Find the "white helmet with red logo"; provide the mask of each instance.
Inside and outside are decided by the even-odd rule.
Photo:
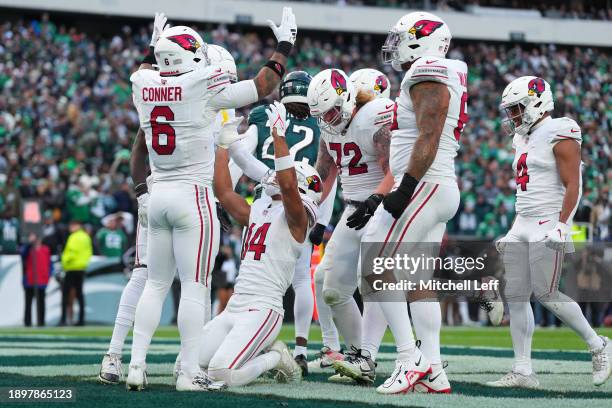
[[[527,134],[533,125],[548,112],[554,110],[554,103],[550,85],[544,79],[533,76],[524,76],[516,79],[509,83],[503,92],[500,108],[505,111],[507,118],[503,121],[502,126],[509,136],[516,134],[523,135]]]
[[[233,57],[230,52],[223,47],[215,44],[207,44],[206,52],[207,62],[208,65],[212,65],[219,66],[223,71],[229,75],[230,80],[232,83],[237,82],[238,77],[237,74],[237,70],[234,58]]]
[[[307,99],[311,114],[314,117],[318,120],[320,129],[332,134],[338,134],[342,133],[352,116],[355,106],[356,91],[353,84],[345,73],[339,69],[327,69],[314,76],[308,88]]]
[[[413,62],[418,58],[426,55],[428,56],[444,58],[448,50],[452,36],[447,24],[440,18],[430,13],[418,11],[405,15],[390,29],[385,43],[382,48],[382,58],[384,63],[391,64],[394,69],[398,71],[402,71],[401,65],[408,62]]]
[[[353,72],[350,76],[350,80],[356,88],[357,92],[362,91],[372,93],[377,97],[390,98],[390,83],[388,77],[383,73],[375,69],[365,68]]]
[[[206,50],[206,44],[198,33],[189,27],[185,26],[177,26],[166,29],[162,32],[159,39],[155,45],[155,58],[160,71],[160,75],[165,76],[177,75],[192,71],[197,68],[197,63],[205,58]]]

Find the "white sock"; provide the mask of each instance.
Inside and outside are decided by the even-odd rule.
[[[387,327],[387,323],[379,303],[366,301],[364,304],[364,308],[362,320],[362,344],[361,348],[369,353],[373,361],[375,361]]]
[[[159,324],[163,303],[170,288],[170,283],[155,281],[148,279],[146,282],[145,287],[136,308],[133,334],[133,338],[131,358],[131,364],[144,365],[146,358],[147,351],[154,333]]]
[[[331,308],[324,302],[323,295],[323,276],[319,276],[318,269],[315,273],[315,297],[317,309],[318,319],[322,334],[322,339],[323,345],[329,347],[331,350],[338,351],[342,348],[339,343],[339,335],[333,320]]]
[[[558,297],[561,298],[561,301],[549,302],[542,302],[542,305],[545,307],[558,317],[562,322],[573,330],[587,343],[589,350],[601,349],[603,342],[587,321],[582,312],[578,304],[562,293],[558,293]]]
[[[293,288],[295,293],[294,306],[294,314],[295,336],[298,337],[302,337],[308,340],[309,333],[314,307],[314,299],[310,283],[310,281],[301,280],[298,282],[293,282]]]
[[[379,302],[379,304],[387,322],[393,334],[399,356],[397,357],[401,360],[409,358],[415,350],[415,341],[412,331],[412,327],[408,313],[406,302],[388,302]]]
[[[362,316],[355,300],[354,300],[352,296],[345,302],[331,306],[335,324],[343,338],[346,346],[346,350],[350,351],[353,347],[357,349],[361,349],[362,335]]]
[[[293,353],[293,356],[294,358],[298,356],[298,355],[302,355],[307,356],[307,347],[305,346],[301,346],[295,345]]]
[[[432,366],[441,364],[440,349],[441,309],[438,300],[428,299],[410,303],[411,315],[417,337],[421,342],[420,349]]]
[[[239,386],[248,384],[258,378],[261,374],[274,368],[280,360],[280,353],[273,351],[260,355],[250,360],[238,369],[227,369],[209,370],[209,374],[213,379],[223,381],[229,386]]]
[[[204,322],[206,291],[208,290],[205,286],[198,282],[181,282],[181,294],[177,319],[177,324],[180,336],[181,344],[180,355],[181,353],[181,368],[190,379],[195,376],[200,370],[199,363],[199,353],[200,339]]]
[[[515,355],[515,361],[513,365],[513,371],[520,374],[529,375],[533,373],[531,361],[531,347],[533,334],[535,327],[533,312],[530,303],[526,302],[509,302],[508,306],[510,317],[510,327],[514,353]]]
[[[147,275],[147,268],[135,268],[132,272],[132,276],[124,288],[121,296],[111,340],[108,351],[109,354],[117,354],[121,356],[126,337],[133,325],[136,311],[136,307],[145,286]]]

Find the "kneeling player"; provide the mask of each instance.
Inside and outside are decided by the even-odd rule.
[[[294,162],[284,138],[287,125],[284,105],[277,102],[266,110],[272,130],[275,158],[275,173],[265,186],[266,195],[249,206],[245,200],[233,191],[228,168],[228,155],[226,149],[218,149],[215,164],[215,193],[221,203],[239,223],[247,227],[241,255],[242,259],[234,293],[224,311],[204,327],[200,352],[200,365],[207,368],[211,379],[232,386],[248,384],[267,371],[276,369],[276,379],[282,382],[301,380],[301,370],[284,343],[275,340],[280,330],[284,313],[282,299],[292,280],[296,262],[300,254],[309,229],[315,224],[322,183],[314,168],[303,163]]]

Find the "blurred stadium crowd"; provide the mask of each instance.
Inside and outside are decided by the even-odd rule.
[[[3,22],[0,46],[0,213],[2,220],[2,249],[4,253],[16,251],[20,200],[37,196],[43,203],[47,230],[56,231],[75,219],[89,227],[92,235],[100,228],[103,217],[117,212],[134,213],[136,208],[130,185],[128,164],[131,142],[139,124],[132,104],[129,77],[149,41],[148,27],[126,27],[114,37],[104,38],[51,22],[45,14],[40,20]],[[457,169],[462,194],[461,209],[449,227],[450,234],[471,235],[492,239],[508,230],[514,213],[514,181],[511,168],[511,140],[500,130],[499,96],[506,83],[518,76],[530,74],[543,76],[553,85],[556,99],[556,115],[575,118],[583,130],[584,194],[575,221],[589,223],[595,240],[610,240],[610,127],[612,120],[610,81],[610,53],[605,50],[539,45],[455,41],[449,57],[464,59],[469,65],[469,122],[462,136]],[[288,69],[304,69],[314,74],[324,67],[335,66],[348,72],[365,67],[380,67],[378,56],[382,38],[368,35],[346,34],[327,35],[303,33]],[[224,25],[204,28],[205,40],[226,47],[234,54],[241,78],[254,75],[274,46],[271,36],[262,37],[256,32],[231,32]],[[401,79],[396,73],[387,69],[395,95]],[[253,189],[253,184],[244,179],[238,188],[247,196]],[[342,202],[337,200],[337,214]]]
[[[587,2],[576,0],[539,1],[535,2],[527,0],[469,0],[465,1],[449,0],[296,0],[343,6],[367,6],[422,9],[431,9],[439,11],[474,11],[475,7],[515,8],[523,10],[536,10],[542,17],[551,18],[612,20],[612,10],[606,1],[596,0]]]

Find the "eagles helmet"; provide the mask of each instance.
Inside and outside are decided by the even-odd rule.
[[[281,83],[279,91],[280,97],[280,102],[284,104],[294,102],[307,104],[307,95],[308,87],[312,79],[311,75],[304,71],[294,71],[285,76],[284,80]]]
[[[280,100],[285,106],[288,113],[297,118],[303,120],[310,116],[310,111],[307,102],[307,93],[308,87],[312,79],[311,75],[304,71],[295,71],[286,75],[279,88]]]

